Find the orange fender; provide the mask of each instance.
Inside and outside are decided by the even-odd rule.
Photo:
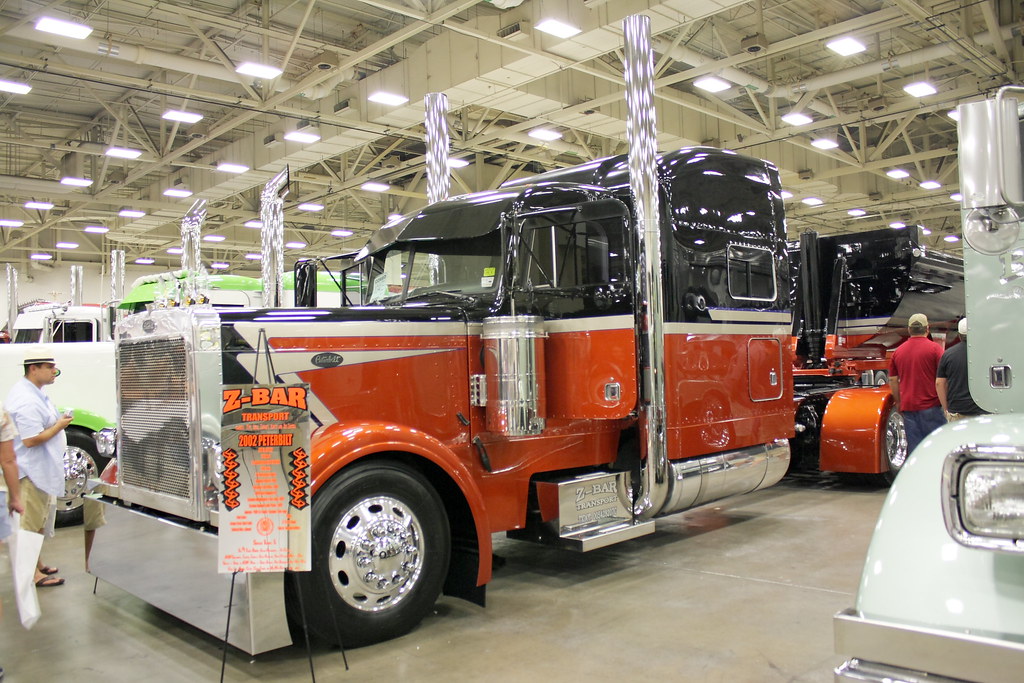
[[[337,472],[362,458],[380,453],[401,452],[418,456],[438,466],[455,482],[468,504],[475,523],[479,550],[478,587],[490,581],[492,570],[492,547],[485,503],[475,480],[463,462],[442,442],[422,431],[395,423],[361,421],[357,422],[338,422],[316,432],[311,441],[311,493],[313,494]]]
[[[828,402],[822,421],[820,445],[820,470],[825,471],[856,473],[881,473],[889,467],[883,463],[883,452],[885,424],[893,399],[888,387],[875,388],[853,388],[837,391]]]

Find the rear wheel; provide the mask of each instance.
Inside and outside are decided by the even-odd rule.
[[[92,436],[76,429],[70,429],[66,432],[67,446],[64,456],[65,491],[63,496],[57,497],[57,511],[55,521],[55,526],[69,526],[81,523],[83,519],[83,501],[82,496],[86,491],[86,483],[89,478],[97,478],[108,460],[99,456]]]
[[[890,406],[886,421],[882,445],[883,451],[882,455],[888,470],[881,475],[885,482],[891,484],[904,464],[908,454],[906,434],[903,419],[895,404]]]
[[[414,628],[432,608],[442,589],[450,557],[450,531],[443,504],[431,485],[413,470],[394,463],[379,462],[353,466],[327,482],[314,498],[312,516],[312,571],[294,574],[295,588],[301,591],[309,629],[322,639],[349,647],[358,647],[400,636]],[[296,599],[288,601],[293,622],[301,621]]]

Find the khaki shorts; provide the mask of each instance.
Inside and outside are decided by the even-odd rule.
[[[25,510],[21,517],[21,529],[37,532],[41,531],[45,524],[51,496],[36,487],[29,477],[22,477],[20,483],[21,497]]]
[[[20,480],[21,493],[25,511],[21,518],[21,528],[38,532],[44,528],[49,505],[52,497],[36,487],[27,476]],[[102,504],[86,498],[83,503],[84,529],[88,531],[97,529],[105,524],[105,518]]]

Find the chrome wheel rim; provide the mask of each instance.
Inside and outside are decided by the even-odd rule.
[[[92,456],[86,451],[75,446],[68,446],[65,451],[63,460],[65,487],[64,495],[58,499],[58,508],[65,511],[76,509],[83,504],[82,496],[86,491],[88,479],[98,477],[98,468]]]
[[[902,417],[898,411],[892,409],[886,422],[885,441],[886,457],[891,471],[898,471],[903,465],[907,457],[907,442]]]
[[[424,536],[420,522],[406,504],[392,497],[381,496],[361,500],[341,515],[329,549],[328,566],[333,586],[341,599],[348,605],[361,611],[376,612],[394,607],[411,593],[422,575],[423,564]]]

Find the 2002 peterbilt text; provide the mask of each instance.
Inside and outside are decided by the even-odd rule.
[[[627,194],[587,184],[559,182],[529,184],[437,202],[405,218],[388,244],[369,254],[368,305],[340,309],[162,310],[129,316],[118,329],[118,484],[108,497],[107,526],[97,539],[90,565],[95,574],[212,633],[223,633],[225,578],[215,575],[221,387],[228,384],[308,382],[312,421],[312,573],[247,575],[235,595],[245,617],[233,619],[229,641],[252,653],[290,643],[284,611],[297,607],[285,594],[304,594],[310,628],[326,638],[354,646],[400,635],[420,621],[442,591],[481,602],[492,570],[491,534],[495,532],[587,550],[653,532],[653,518],[774,484],[787,470],[793,425],[788,261],[778,171],[769,163],[712,148],[688,148],[658,157],[657,178],[661,287],[643,292],[640,273],[647,265]],[[630,182],[625,156],[599,161],[604,177]],[[663,311],[663,333],[651,334],[650,312]],[[662,373],[662,396],[650,391],[652,373]],[[651,432],[663,445],[651,450]]]

